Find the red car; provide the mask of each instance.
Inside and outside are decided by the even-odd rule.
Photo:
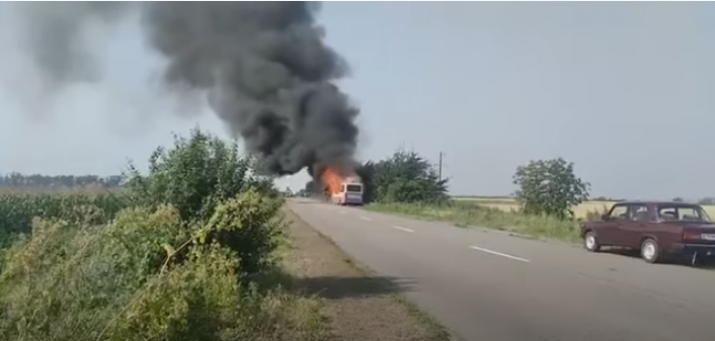
[[[665,258],[674,256],[679,257],[685,256],[694,264],[699,257],[715,255],[715,225],[700,205],[677,202],[637,202],[621,202],[614,204],[608,213],[602,216],[601,220],[582,223],[581,228],[581,234],[583,238],[585,247],[588,251],[597,252],[604,246],[612,246],[629,248],[639,250],[642,258],[649,263],[655,263]]]

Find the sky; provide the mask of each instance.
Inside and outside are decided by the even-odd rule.
[[[562,157],[574,163],[577,175],[592,185],[591,195],[641,199],[698,198],[715,195],[715,159],[710,153],[715,123],[715,17],[715,3],[648,2],[530,3],[500,2],[325,2],[318,21],[326,28],[326,41],[350,63],[352,73],[339,84],[360,108],[359,158],[377,160],[390,156],[398,148],[412,149],[436,164],[440,153],[444,152],[443,173],[449,180],[452,195],[505,195],[513,192],[512,176],[516,168],[534,159]],[[98,82],[72,86],[52,98],[37,95],[37,74],[21,49],[19,20],[10,2],[0,4],[0,107],[0,173],[15,171],[26,173],[117,174],[131,159],[142,168],[154,147],[172,144],[172,133],[185,134],[195,125],[223,137],[229,136],[219,119],[206,107],[174,102],[164,94],[157,80],[164,61],[144,44],[137,16],[128,18],[112,30],[92,30],[88,38],[104,76]],[[278,186],[301,189],[309,178],[306,172],[278,180]]]

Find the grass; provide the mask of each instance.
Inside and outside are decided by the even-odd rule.
[[[519,206],[513,198],[505,197],[462,197],[454,197],[450,203],[443,205],[410,204],[398,203],[373,203],[365,207],[369,210],[396,213],[418,218],[451,222],[460,227],[481,227],[507,231],[527,236],[575,242],[580,241],[578,221],[563,221],[546,216],[525,215],[519,212]],[[614,201],[587,201],[574,208],[575,218],[584,221],[596,219],[609,210]],[[715,218],[715,206],[705,205],[703,207],[711,218]]]
[[[442,205],[409,204],[399,203],[374,203],[365,207],[370,210],[396,213],[414,217],[451,222],[463,227],[469,226],[490,228],[530,236],[569,241],[577,241],[579,237],[579,226],[577,221],[563,221],[545,216],[526,215],[513,210],[509,211],[462,201],[453,201],[448,204]]]

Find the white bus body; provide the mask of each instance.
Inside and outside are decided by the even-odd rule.
[[[331,196],[331,201],[336,204],[341,205],[363,205],[363,195],[364,187],[360,179],[356,177],[348,177],[341,184],[340,192],[334,193]]]

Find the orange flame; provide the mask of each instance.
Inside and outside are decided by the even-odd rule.
[[[331,194],[341,192],[341,185],[344,180],[343,176],[342,176],[338,170],[328,167],[321,173],[321,181],[327,188],[326,190]]]

